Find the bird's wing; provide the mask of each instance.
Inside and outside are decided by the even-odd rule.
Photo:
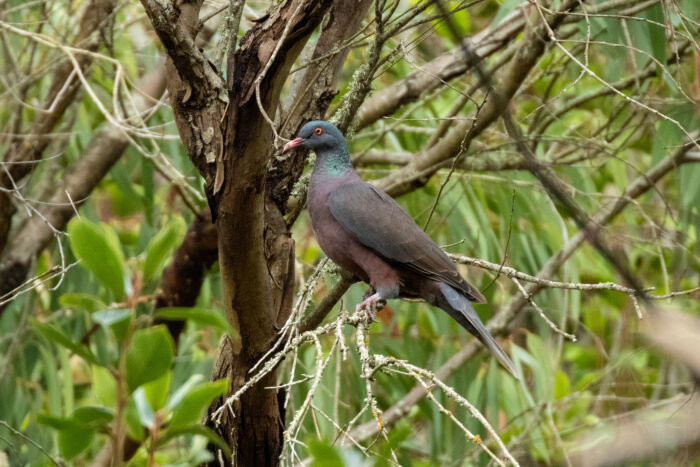
[[[480,303],[485,303],[485,299],[481,293],[462,278],[449,258],[440,248],[393,199],[381,190],[365,182],[357,182],[340,186],[331,192],[327,199],[327,205],[332,214],[345,230],[351,234],[361,243],[393,263],[398,263],[422,275],[446,283],[465,294],[470,300]]]

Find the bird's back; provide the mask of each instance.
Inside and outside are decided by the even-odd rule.
[[[405,268],[428,279],[445,282],[463,294],[470,300],[480,303],[486,302],[484,296],[474,287],[464,280],[448,257],[442,250],[415,222],[403,209],[400,205],[380,189],[360,180],[356,182],[339,185],[328,194],[326,203],[331,213],[344,229],[362,244],[382,257],[396,267]]]

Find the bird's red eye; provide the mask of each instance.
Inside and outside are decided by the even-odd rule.
[[[322,129],[319,127],[317,127],[314,132],[317,135],[321,135],[322,133]]]

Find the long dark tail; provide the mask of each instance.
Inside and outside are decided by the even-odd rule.
[[[500,362],[503,366],[511,372],[515,378],[521,379],[514,365],[483,324],[468,299],[448,285],[440,282],[439,286],[445,300],[438,300],[437,305],[444,310],[463,327],[481,341]]]

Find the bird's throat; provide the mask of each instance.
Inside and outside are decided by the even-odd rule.
[[[314,167],[314,173],[325,176],[338,177],[343,177],[353,170],[353,169],[350,157],[347,151],[343,152],[329,152],[321,152],[317,153],[316,161]]]

